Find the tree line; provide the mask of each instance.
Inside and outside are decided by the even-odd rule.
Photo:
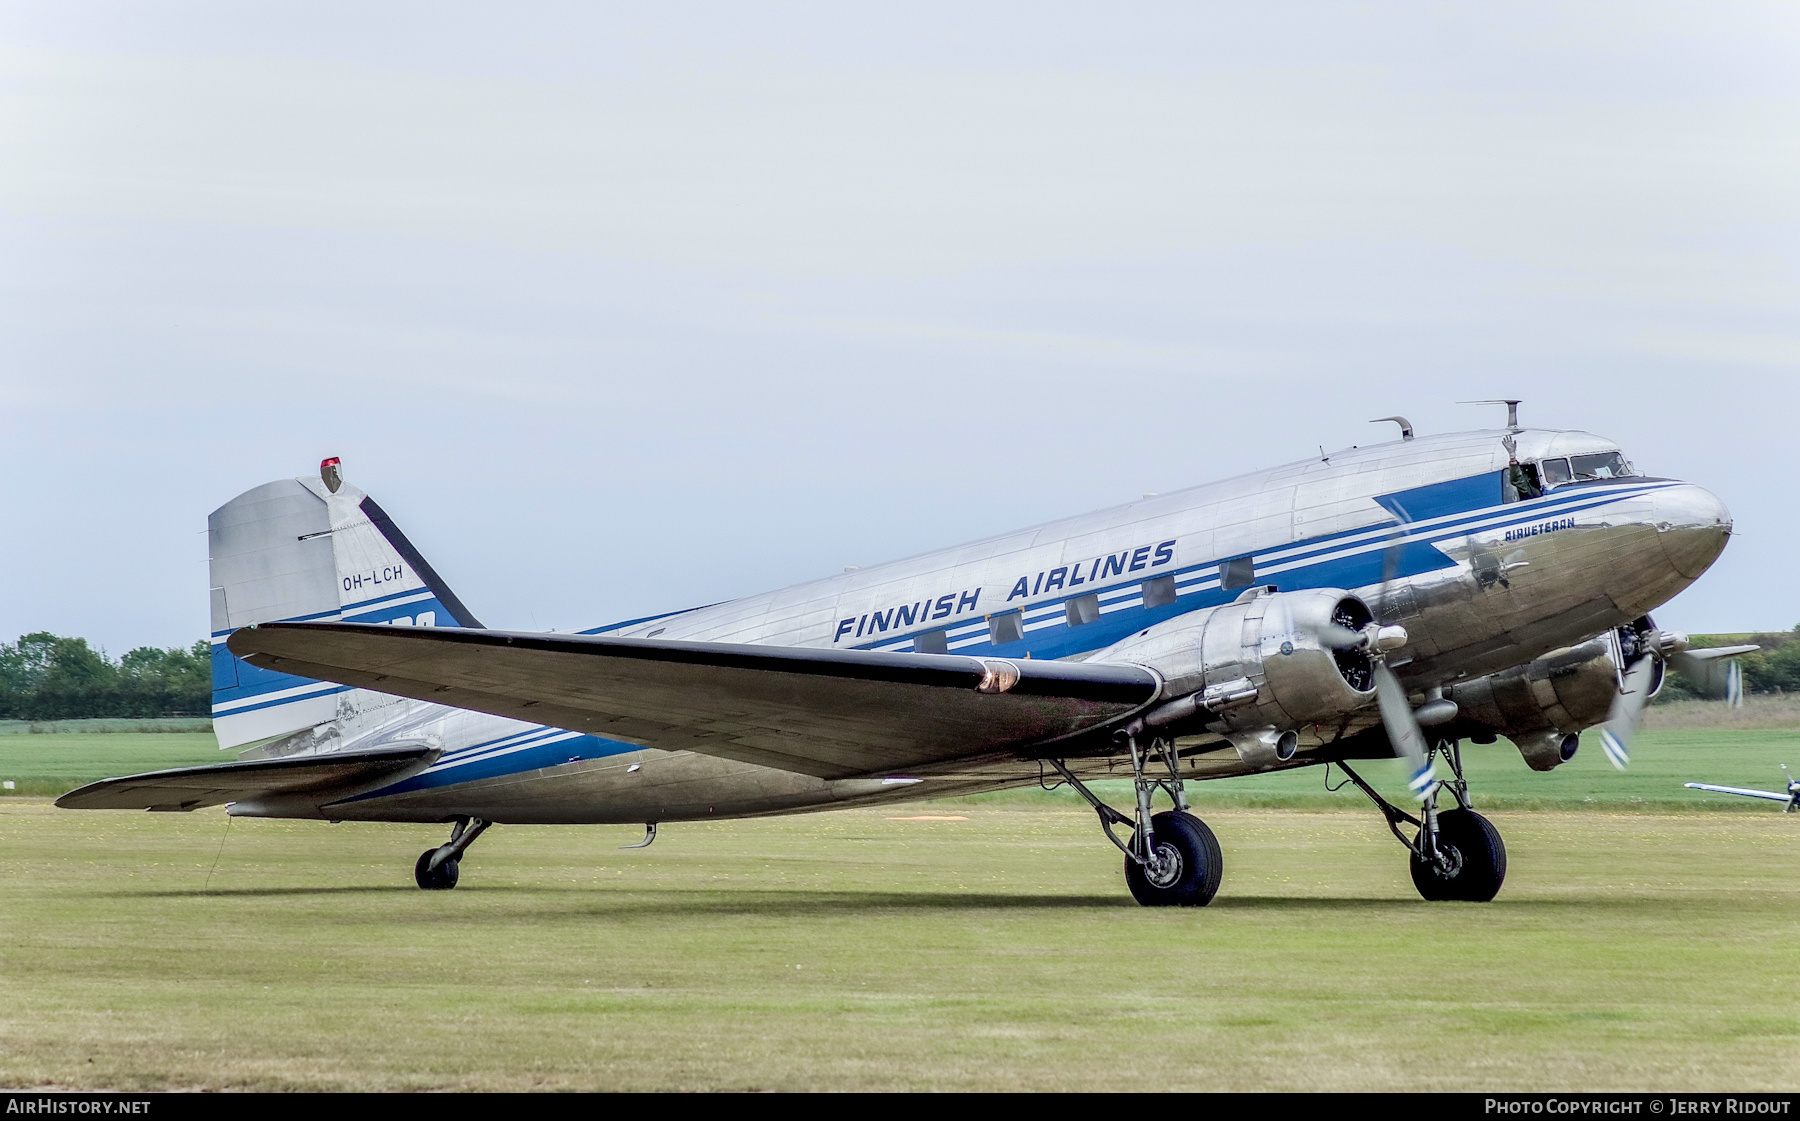
[[[188,649],[140,647],[115,660],[89,646],[86,640],[38,632],[0,646],[0,719],[41,720],[96,718],[147,718],[209,715],[211,707],[210,643],[202,639]]]

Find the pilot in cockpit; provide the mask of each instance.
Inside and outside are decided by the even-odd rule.
[[[1516,456],[1509,459],[1509,464],[1503,475],[1503,501],[1514,502],[1541,497],[1544,492],[1537,479],[1535,470],[1522,465]]]

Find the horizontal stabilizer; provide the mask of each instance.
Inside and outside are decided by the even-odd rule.
[[[1780,802],[1788,802],[1794,799],[1792,794],[1699,783],[1684,783],[1686,788],[1751,797]]]
[[[359,752],[258,760],[158,771],[98,781],[61,796],[55,803],[60,808],[188,811],[203,806],[275,796],[313,793],[341,797],[404,778],[429,766],[441,751],[436,746],[412,745]]]
[[[349,624],[272,623],[239,630],[228,640],[233,653],[258,667],[582,732],[671,751],[687,750],[832,779],[921,769],[1038,744],[1106,726],[1130,716],[1157,698],[1161,679],[1143,667],[974,657],[448,629],[410,629]]]

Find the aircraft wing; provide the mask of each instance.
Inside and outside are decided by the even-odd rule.
[[[55,803],[59,808],[188,811],[198,807],[251,798],[329,791],[346,795],[402,778],[423,769],[436,759],[440,749],[422,744],[357,752],[256,760],[159,771],[101,780],[63,795]]]
[[[1754,644],[1744,644],[1725,647],[1690,649],[1673,656],[1677,660],[1697,662],[1703,662],[1739,656],[1743,654],[1761,651],[1761,647]]]
[[[1786,793],[1780,793],[1759,790],[1698,783],[1685,783],[1687,788],[1759,798],[1786,803],[1790,800],[1790,795]]]
[[[1138,666],[637,639],[442,628],[401,628],[339,623],[283,623],[240,628],[227,642],[231,651],[255,666],[675,751],[686,750],[832,779],[896,773],[1045,743],[1122,721],[1156,699],[1162,683],[1154,673]]]

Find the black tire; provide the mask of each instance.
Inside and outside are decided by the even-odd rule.
[[[449,890],[456,887],[459,877],[459,861],[454,859],[446,861],[433,870],[428,868],[430,860],[438,850],[433,848],[422,853],[415,865],[415,880],[420,888],[426,890]]]
[[[1213,832],[1199,819],[1184,812],[1166,812],[1153,816],[1151,826],[1157,850],[1178,863],[1167,883],[1153,883],[1143,866],[1128,858],[1125,862],[1125,875],[1131,894],[1142,906],[1205,906],[1212,900],[1220,884],[1222,869],[1221,851]]]
[[[1506,852],[1500,834],[1486,818],[1473,811],[1458,808],[1438,814],[1440,848],[1452,854],[1453,872],[1447,877],[1435,863],[1423,861],[1415,854],[1411,859],[1411,876],[1420,896],[1429,901],[1489,902],[1495,897],[1503,884],[1507,868]]]

